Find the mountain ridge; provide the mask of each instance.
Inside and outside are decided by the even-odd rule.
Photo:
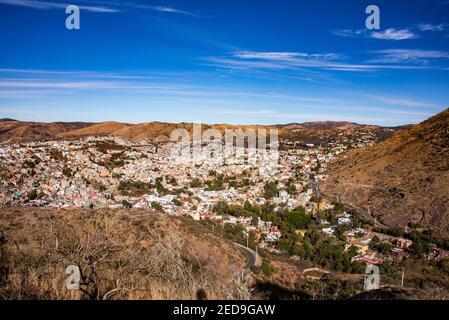
[[[0,122],[0,141],[30,141],[44,139],[71,138],[90,136],[100,136],[111,135],[134,141],[148,140],[167,141],[170,139],[170,133],[175,129],[186,129],[191,133],[193,123],[182,122],[180,123],[171,123],[156,121],[133,124],[114,121],[109,121],[97,123],[81,122],[28,122],[10,119],[2,119]],[[278,129],[280,137],[289,139],[299,135],[307,135],[318,136],[324,131],[334,130],[339,131],[363,129],[382,129],[387,127],[372,125],[362,125],[350,122],[320,121],[318,122],[309,122],[302,124],[295,123],[271,125],[241,125],[219,124],[202,124],[202,129],[215,128],[223,132],[226,129]]]

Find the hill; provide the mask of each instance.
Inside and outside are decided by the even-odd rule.
[[[269,129],[278,129],[279,138],[292,140],[318,144],[330,141],[343,134],[345,136],[354,136],[358,134],[373,133],[380,141],[389,136],[401,128],[386,128],[377,126],[351,125],[347,123],[340,122],[338,123],[328,123],[321,125],[317,124],[315,127],[310,123],[310,129],[297,124],[277,125],[273,126],[251,125],[206,124],[202,124],[201,129],[204,134],[205,130],[213,128],[219,130],[224,138],[225,129],[239,130],[257,129],[265,129],[269,135]],[[137,124],[123,124],[115,122],[105,122],[81,129],[64,133],[61,137],[77,137],[97,135],[111,135],[120,137],[126,140],[135,141],[149,140],[154,141],[169,141],[171,132],[176,129],[186,129],[192,137],[193,123],[174,123],[152,122]]]
[[[353,128],[364,127],[365,125],[356,124],[356,123],[341,121],[338,122],[334,121],[325,121],[321,122],[310,122],[302,123],[301,126],[308,129],[329,129],[342,128],[340,129]]]
[[[330,178],[321,186],[321,190],[324,195],[353,205],[359,208],[370,209],[373,215],[385,224],[393,226],[398,225],[403,226],[410,222],[432,227],[447,232],[446,228],[449,224],[449,109],[419,124],[397,133],[379,144],[366,148],[353,150],[337,161],[330,165],[328,172]]]
[[[46,123],[13,121],[0,121],[0,141],[30,141],[54,139],[60,139],[77,138],[91,136],[114,136],[135,142],[144,140],[153,141],[169,141],[171,132],[176,129],[186,129],[192,135],[193,123],[173,123],[151,122],[136,124],[130,124],[113,121],[99,123],[65,122]],[[352,137],[372,133],[376,136],[376,140],[382,140],[401,128],[387,128],[376,126],[359,125],[346,122],[311,122],[304,124],[298,124],[292,123],[284,125],[265,126],[257,125],[202,124],[202,132],[208,129],[214,128],[219,130],[223,136],[226,129],[240,129],[244,130],[251,129],[267,129],[267,135],[270,129],[278,129],[279,138],[308,143],[320,144],[332,141],[341,136]]]
[[[193,123],[174,123],[152,122],[137,124],[125,124],[114,122],[104,122],[87,127],[79,130],[71,131],[64,133],[61,137],[74,137],[98,135],[98,136],[107,135],[117,136],[126,140],[135,141],[149,140],[154,141],[169,141],[172,131],[176,129],[185,129],[192,135]],[[208,129],[214,128],[218,130],[223,134],[226,129],[240,129],[245,130],[250,128],[255,129],[263,128],[268,129],[272,127],[266,126],[238,126],[222,124],[216,124],[212,125],[202,124],[201,127],[202,132]]]
[[[239,272],[245,267],[245,259],[241,252],[229,242],[213,234],[208,229],[186,217],[171,217],[155,212],[143,210],[64,210],[2,207],[0,217],[0,299],[140,299],[144,300],[187,299],[195,299],[199,290],[203,289],[209,299],[247,299],[245,288],[237,282]],[[67,277],[65,270],[70,264],[80,267],[82,278],[80,291],[68,291],[65,285]]]
[[[296,129],[339,129],[337,128],[344,129],[351,128],[372,127],[376,127],[378,126],[373,126],[344,121],[316,121],[312,122],[294,123],[282,124],[274,125],[274,127],[280,128],[291,129],[289,130]]]
[[[23,141],[52,139],[65,132],[89,126],[91,125],[91,123],[75,122],[59,122],[53,123],[31,122],[25,122],[9,119],[0,119],[0,141],[4,141],[9,140],[18,142]]]
[[[116,132],[131,126],[133,125],[130,125],[113,121],[108,121],[110,122],[105,122],[99,123],[65,132],[62,136],[91,136],[98,135],[96,136],[109,135],[115,135],[115,131]]]

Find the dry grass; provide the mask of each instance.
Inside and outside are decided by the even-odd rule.
[[[185,219],[170,218],[153,212],[137,210],[58,210],[26,208],[0,208],[0,276],[0,298],[7,299],[196,299],[198,290],[204,289],[209,299],[244,299],[250,296],[244,287],[238,284],[234,277],[245,263],[244,258],[230,245],[198,226],[192,227],[193,222]],[[82,275],[81,287],[79,291],[67,291],[65,284],[67,277],[64,270],[71,264],[79,265]]]

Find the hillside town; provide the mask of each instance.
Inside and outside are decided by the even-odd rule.
[[[281,253],[286,250],[280,244],[288,238],[279,221],[260,215],[260,209],[269,206],[273,212],[298,212],[298,207],[314,223],[313,229],[320,231],[323,237],[338,237],[344,239],[345,251],[356,250],[350,260],[365,264],[381,264],[386,259],[399,259],[407,255],[407,251],[414,243],[410,240],[374,232],[372,225],[354,223],[354,214],[342,208],[336,209],[340,204],[320,198],[318,188],[320,181],[326,178],[324,174],[326,166],[334,157],[348,149],[373,144],[373,135],[364,135],[349,144],[347,140],[338,143],[334,141],[325,146],[316,146],[312,144],[299,145],[294,141],[282,140],[275,172],[271,175],[261,174],[257,164],[242,163],[238,164],[222,164],[212,157],[197,163],[178,164],[170,155],[172,143],[131,142],[115,137],[91,137],[75,140],[20,143],[3,143],[0,148],[1,177],[0,184],[0,204],[14,206],[52,207],[61,209],[80,208],[131,208],[154,209],[173,216],[189,216],[197,221],[210,220],[222,225],[239,225],[247,236],[252,235],[258,247],[273,253]],[[370,244],[373,238],[378,242],[391,246],[380,255]],[[295,233],[304,236],[306,226],[297,225]],[[434,255],[446,254],[435,248]]]
[[[72,141],[55,141],[2,144],[0,148],[1,170],[0,195],[0,204],[65,208],[116,208],[125,206],[140,208],[151,208],[155,204],[159,204],[167,214],[189,214],[195,217],[207,216],[214,205],[220,201],[242,205],[247,201],[259,205],[265,204],[267,200],[263,196],[265,183],[276,180],[278,191],[271,201],[278,207],[286,207],[292,209],[298,207],[312,208],[310,201],[313,195],[312,184],[324,178],[322,172],[328,162],[334,157],[347,149],[348,145],[338,145],[325,148],[309,144],[304,148],[290,148],[281,152],[275,173],[270,175],[261,175],[257,164],[219,164],[212,158],[204,160],[200,163],[179,164],[170,157],[171,143],[154,144],[142,142],[134,143],[114,137],[90,137]],[[293,144],[289,140],[280,142],[286,145]],[[371,143],[367,138],[365,144]]]

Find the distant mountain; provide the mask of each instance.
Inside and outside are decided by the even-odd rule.
[[[77,129],[71,130],[62,135],[66,136],[95,136],[108,135],[112,135],[116,132],[131,126],[127,124],[112,121],[108,122],[97,123],[89,126],[82,127]]]
[[[273,125],[275,126],[273,127],[289,129],[291,130],[294,129],[328,129],[343,128],[341,129],[354,128],[367,127],[368,125],[359,124],[351,122],[341,121],[318,121],[316,122],[293,123]],[[379,127],[377,126],[369,126],[372,127]]]
[[[14,119],[8,118],[2,118],[1,117],[0,122],[12,122],[19,121]]]
[[[449,225],[449,108],[418,125],[399,132],[382,142],[367,148],[357,149],[349,152],[342,158],[329,167],[329,180],[320,187],[324,195],[352,204],[357,207],[367,209],[368,205],[372,214],[387,225],[399,225],[403,226],[411,222],[443,229]]]
[[[23,141],[47,139],[62,138],[73,138],[91,136],[115,136],[132,141],[150,140],[157,141],[169,141],[171,132],[176,129],[186,129],[191,135],[192,131],[192,123],[174,123],[152,122],[137,124],[129,124],[112,121],[99,123],[65,122],[46,123],[34,122],[8,121],[0,121],[0,141],[10,140],[15,141]],[[264,129],[268,130],[274,128],[278,129],[279,137],[282,139],[299,140],[305,143],[318,143],[327,141],[333,136],[343,133],[348,136],[353,134],[354,130],[367,131],[371,130],[383,140],[398,129],[385,128],[376,126],[367,126],[344,122],[309,122],[311,123],[300,124],[292,123],[284,125],[267,126],[253,125],[202,124],[202,131],[212,128],[220,130],[224,135],[224,130],[229,129]]]
[[[66,123],[62,122],[52,123],[30,122],[25,122],[9,119],[0,119],[0,141],[12,140],[13,141],[25,141],[36,140],[51,139],[56,137],[62,133],[73,130],[89,126],[91,125],[91,123],[73,122]]]
[[[149,140],[156,141],[169,141],[172,131],[176,129],[186,129],[191,135],[192,133],[193,123],[174,123],[152,122],[137,124],[126,124],[115,122],[103,122],[81,129],[67,132],[62,135],[64,137],[73,137],[110,135],[120,137],[126,140],[135,141]],[[245,130],[249,128],[257,129],[260,128],[268,128],[270,127],[256,126],[235,126],[222,124],[210,125],[203,124],[201,127],[203,132],[208,129],[213,128],[217,129],[224,134],[224,129],[241,129]]]
[[[363,127],[367,125],[361,125],[356,123],[341,121],[338,122],[334,121],[324,121],[322,122],[309,122],[301,123],[300,125],[305,128],[310,129],[328,129],[341,128],[345,129],[350,128]]]

